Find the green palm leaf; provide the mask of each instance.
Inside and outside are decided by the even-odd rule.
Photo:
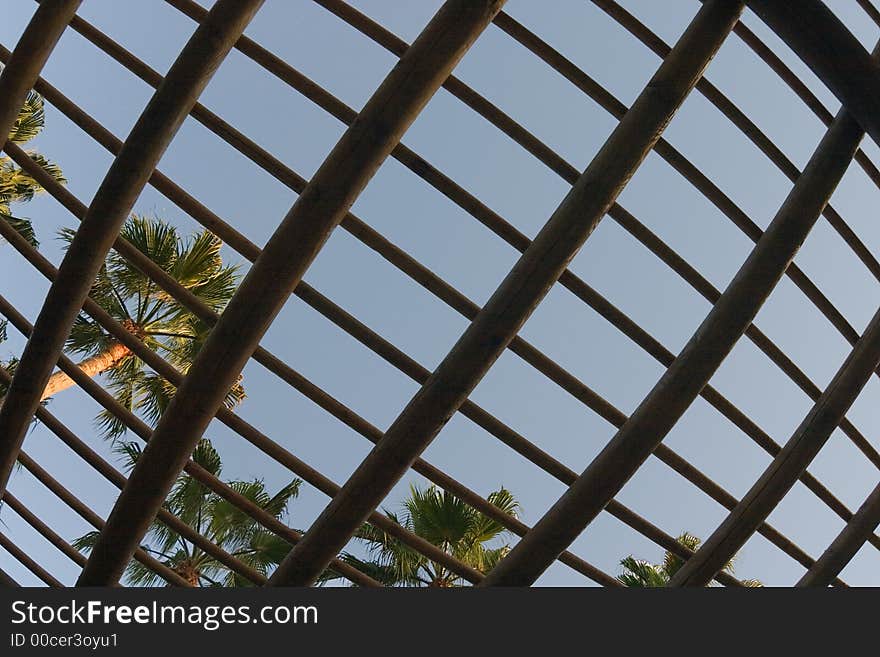
[[[31,140],[39,134],[44,126],[45,120],[44,102],[42,96],[32,90],[28,92],[24,104],[8,137],[9,140],[16,143],[24,143]]]

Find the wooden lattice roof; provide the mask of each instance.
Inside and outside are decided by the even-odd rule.
[[[0,410],[0,491],[4,491],[16,460],[101,534],[87,559],[7,490],[3,502],[81,568],[78,585],[113,585],[133,556],[174,585],[189,586],[187,580],[138,548],[155,516],[255,585],[311,585],[329,565],[355,583],[374,587],[379,583],[336,557],[366,520],[478,586],[531,585],[556,559],[600,585],[617,586],[619,581],[568,548],[598,515],[607,512],[646,538],[686,560],[671,585],[742,584],[722,567],[757,532],[806,569],[798,585],[843,585],[838,574],[865,542],[880,550],[880,485],[853,511],[806,469],[836,427],[879,469],[880,452],[845,414],[880,363],[880,314],[860,333],[792,260],[822,216],[874,276],[880,279],[880,262],[828,200],[853,160],[879,188],[880,172],[860,143],[864,135],[880,144],[880,66],[821,0],[705,0],[672,48],[613,0],[592,1],[664,61],[629,108],[557,50],[503,10],[504,0],[447,0],[411,45],[341,0],[314,0],[400,59],[358,112],[243,33],[264,0],[217,0],[209,11],[191,0],[165,0],[199,25],[164,77],[76,13],[81,0],[42,0],[13,51],[0,46],[0,131],[9,134],[27,92],[33,88],[115,158],[88,205],[51,177],[12,141],[3,150],[81,223],[69,249],[57,268],[6,223],[0,221],[0,235],[52,285],[33,325],[1,295],[0,312],[28,340],[13,377],[0,367],[0,379],[10,387]],[[566,182],[571,189],[534,238],[529,238],[457,182],[399,142],[441,86]],[[350,211],[352,205],[389,155],[522,255],[482,307]],[[451,72],[491,22],[620,121],[583,172]],[[311,286],[302,277],[337,227],[347,232],[465,318],[469,325],[432,372]],[[383,432],[259,343],[291,293],[417,384],[418,391]],[[198,101],[212,76],[233,47],[348,127],[314,174],[307,179]],[[713,306],[677,356],[567,266],[601,221],[615,221]],[[554,284],[564,287],[662,365],[664,373],[629,417],[519,333],[523,325]],[[692,265],[616,201],[652,149],[755,244],[726,290],[714,288]],[[298,197],[262,249],[156,167],[188,115]],[[616,428],[614,436],[591,462],[571,468],[475,402],[470,394],[507,349]],[[376,446],[345,482],[336,483],[221,403],[250,358]],[[219,315],[118,235],[121,227],[148,184],[253,265],[230,303]],[[766,231],[762,229],[702,171],[661,135],[691,91],[697,89],[794,184]],[[422,454],[457,412],[565,486],[565,494],[530,527],[425,459]],[[90,288],[112,248],[213,329],[193,365],[185,376],[89,298]],[[737,34],[828,128],[803,171],[724,93],[701,75],[730,33]],[[393,522],[377,508],[410,469],[459,497],[521,538],[506,557],[486,575]],[[188,458],[214,418],[331,499],[304,534],[286,525]],[[64,29],[73,29],[156,91],[124,142],[40,76]],[[62,353],[72,325],[82,310],[178,390],[154,428],[123,406]],[[268,580],[161,507],[182,470],[295,546]],[[744,335],[814,403],[790,439],[778,443],[708,381]],[[751,320],[785,275],[851,345],[851,353],[824,391]],[[699,396],[773,459],[740,500],[662,441]],[[696,554],[615,497],[651,454],[729,512]],[[148,445],[127,479],[39,402],[56,365]],[[109,518],[101,518],[21,449],[34,416],[120,491]],[[825,552],[814,559],[767,520],[798,480],[839,518],[845,527]],[[842,104],[835,117],[770,47],[739,20],[743,10],[755,13],[808,65]],[[15,537],[0,533],[0,545],[50,587],[60,583],[16,545]],[[880,26],[880,16],[869,0],[858,0],[866,18]]]

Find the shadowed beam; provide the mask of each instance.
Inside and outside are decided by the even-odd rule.
[[[61,35],[74,15],[82,0],[56,0],[38,7],[18,42],[7,65],[0,74],[0,134],[4,143],[13,128],[29,91],[33,86]]]
[[[698,395],[752,321],[803,243],[847,168],[864,133],[847,112],[841,111],[768,228],[730,284],[673,363],[627,421],[578,479],[512,551],[487,577],[481,585],[525,585],[533,583],[553,561],[558,551],[567,548],[618,492],[656,448]]]
[[[512,339],[573,258],[654,144],[738,19],[743,4],[728,0],[708,2],[700,11],[675,48],[533,242],[440,365],[385,433],[384,437],[363,462],[270,579],[270,585],[304,585],[313,583],[337,550],[341,549],[369,512],[379,504],[464,401]]]
[[[81,577],[80,584],[99,585],[114,582],[161,504],[195,444],[221,404],[226,393],[283,304],[329,236],[393,148],[474,41],[504,4],[504,0],[448,0],[369,100],[358,117],[336,145],[263,250],[213,330],[161,420],[112,512],[97,547]]]
[[[880,66],[833,12],[821,0],[799,0],[795,3],[784,0],[746,0],[748,5],[810,68],[834,94],[876,143],[880,144]]]
[[[20,587],[20,584],[1,568],[0,569],[0,588],[16,588]]]
[[[799,587],[827,587],[856,554],[880,522],[880,484],[878,484],[850,521],[821,556],[795,585]]]
[[[28,425],[74,321],[108,252],[129,212],[170,142],[206,85],[264,0],[218,0],[203,23],[199,26],[169,70],[164,82],[154,95],[133,128],[120,153],[109,169],[59,268],[59,276],[50,288],[3,404],[0,408],[0,495],[4,491]]]
[[[697,551],[670,580],[669,586],[706,586],[716,573],[723,568],[776,507],[825,444],[880,362],[880,311],[878,311],[853,350],[823,393],[783,449],[736,507]]]

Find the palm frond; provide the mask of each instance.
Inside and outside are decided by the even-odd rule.
[[[639,560],[631,556],[621,559],[620,565],[624,568],[624,572],[616,578],[627,587],[648,588],[664,587],[668,582],[669,578],[666,572],[660,567],[645,561]]]
[[[45,117],[44,102],[42,96],[32,90],[28,92],[23,106],[20,111],[11,131],[8,136],[9,140],[15,143],[24,143],[34,138],[42,131],[45,121]]]
[[[0,211],[0,220],[4,221],[18,233],[34,248],[39,248],[39,243],[32,222],[28,219],[14,216],[6,212]]]
[[[97,543],[98,539],[100,536],[100,531],[94,530],[72,540],[71,545],[75,549],[88,555]]]

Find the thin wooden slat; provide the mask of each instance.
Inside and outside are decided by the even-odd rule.
[[[866,13],[876,25],[880,26],[880,11],[872,4],[871,0],[857,0],[859,5]]]
[[[85,565],[86,557],[74,548],[31,511],[11,493],[7,489],[2,499],[16,514],[55,547],[77,565],[81,567]]]
[[[538,522],[535,527],[487,577],[483,585],[520,585],[532,583],[552,563],[554,551],[568,546],[622,487],[661,442],[706,384],[747,328],[790,264],[846,170],[864,133],[844,111],[838,116],[775,217],[728,287],[673,363],[618,432],[569,489]]]
[[[28,341],[0,412],[0,495],[4,490],[28,425],[78,312],[118,232],[154,168],[200,94],[240,34],[261,5],[263,0],[218,0],[207,19],[195,32],[169,70],[162,88],[155,93],[133,128],[120,154],[113,163],[95,195],[89,209],[60,266],[60,276],[50,288],[36,322],[33,338]]]
[[[497,359],[591,233],[651,148],[739,17],[742,5],[735,2],[709,2],[701,9],[676,46],[566,198],[443,361],[385,433],[384,438],[353,473],[338,496],[325,509],[300,542],[270,578],[270,584],[312,584],[335,552],[343,546],[368,512],[382,500],[458,408]]]

